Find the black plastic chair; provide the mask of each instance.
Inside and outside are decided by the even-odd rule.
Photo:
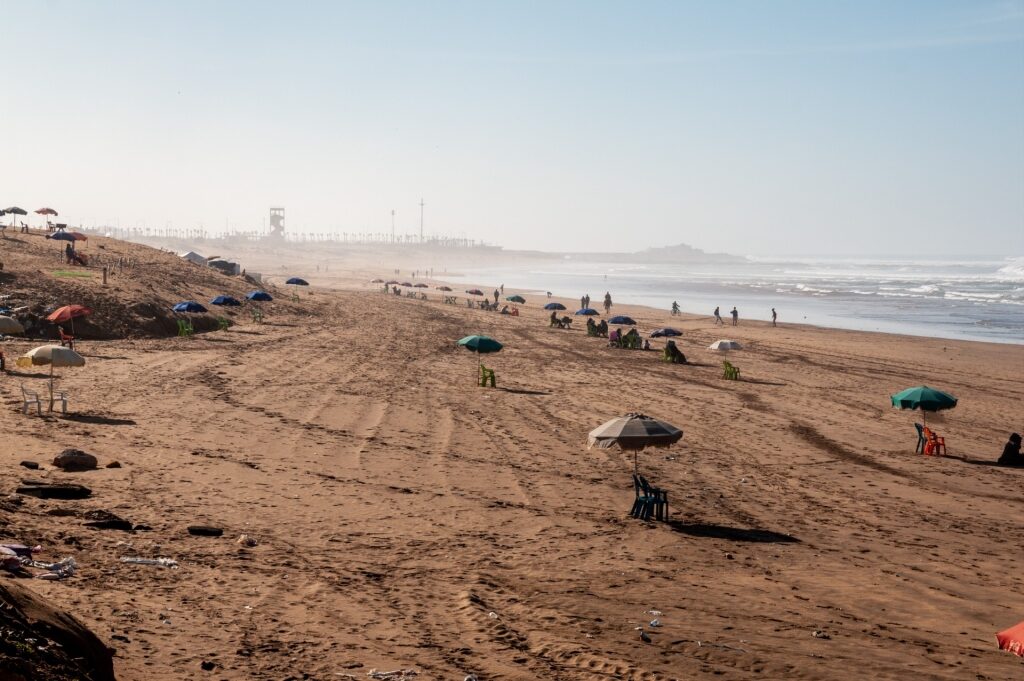
[[[917,431],[918,436],[918,440],[917,444],[915,448],[915,453],[923,452],[926,443],[926,439],[923,433],[923,426],[919,423],[914,423],[915,427]]]

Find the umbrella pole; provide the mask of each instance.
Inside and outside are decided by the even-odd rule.
[[[54,405],[54,368],[51,360],[50,368],[51,366],[50,373],[49,390],[50,394],[49,407],[49,411],[52,412]]]

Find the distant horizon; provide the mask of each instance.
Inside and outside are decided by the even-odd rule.
[[[311,2],[290,6],[264,0],[172,3],[68,2],[25,3],[2,0],[9,32],[1,69],[8,99],[0,125],[6,143],[0,171],[0,206],[53,207],[73,222],[259,228],[272,204],[286,207],[288,231],[387,232],[418,233],[423,200],[424,230],[528,249],[621,252],[646,243],[692,243],[709,252],[796,253],[965,254],[1024,251],[1024,0],[918,0],[851,3],[661,0],[632,5],[574,0],[545,4]]]

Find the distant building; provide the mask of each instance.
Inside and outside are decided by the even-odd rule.
[[[186,251],[188,252],[179,253],[178,256],[188,261],[201,266],[206,266],[208,263],[207,259],[193,251]]]

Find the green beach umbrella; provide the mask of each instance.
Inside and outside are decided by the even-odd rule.
[[[478,372],[481,365],[482,367],[482,361],[479,357],[480,354],[494,353],[499,351],[504,347],[501,343],[494,339],[487,336],[479,335],[469,335],[457,341],[458,345],[478,354]]]
[[[526,299],[519,295],[514,295],[506,297],[506,301],[522,304],[526,303]]]
[[[503,347],[501,343],[494,339],[487,336],[479,335],[471,335],[460,339],[457,344],[477,353],[488,353],[500,351]]]
[[[941,391],[925,386],[908,388],[891,396],[892,405],[903,410],[914,410],[921,409],[922,417],[926,425],[926,413],[955,408],[957,404],[957,398]]]

